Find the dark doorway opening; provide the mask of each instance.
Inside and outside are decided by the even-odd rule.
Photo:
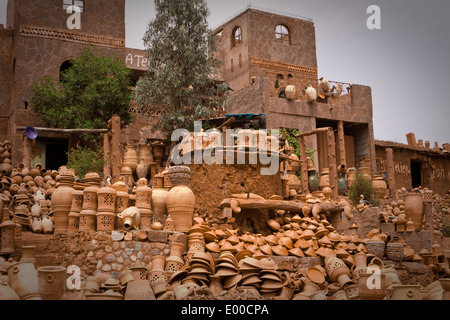
[[[46,169],[56,170],[60,167],[67,164],[68,159],[67,158],[68,146],[67,142],[53,142],[49,143],[46,143]]]
[[[412,188],[416,188],[422,185],[422,163],[418,161],[415,161],[411,160],[411,174],[412,184]]]

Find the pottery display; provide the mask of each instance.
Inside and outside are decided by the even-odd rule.
[[[44,300],[60,300],[63,295],[64,295],[66,287],[66,280],[67,276],[65,267],[57,266],[42,266],[38,268],[38,275],[39,293],[43,301]]]
[[[145,181],[144,184],[137,187],[135,192],[136,194],[136,206],[139,210],[140,214],[140,228],[148,230],[151,229],[152,219],[153,214],[151,204],[152,192],[153,192],[151,188],[147,186],[147,179],[144,178],[143,181]]]
[[[375,240],[369,239],[366,243],[366,248],[368,252],[369,253],[373,254],[379,258],[380,259],[382,259],[385,253],[385,242],[380,240]]]
[[[422,222],[424,214],[423,198],[421,194],[412,193],[408,193],[405,197],[405,203],[404,205],[407,218],[414,222],[415,229],[417,231],[422,229]]]
[[[53,193],[51,199],[51,207],[53,212],[54,222],[54,233],[66,233],[68,229],[69,215],[71,207],[72,201],[72,195],[74,191],[73,187],[74,183],[74,175],[62,173],[60,180],[60,184],[57,189]]]
[[[122,163],[122,167],[123,166],[129,167],[132,171],[133,173],[136,169],[138,164],[137,152],[136,151],[136,146],[128,143],[123,143],[124,149],[124,155]]]
[[[154,178],[155,183],[152,194],[151,199],[151,208],[152,206],[154,220],[156,220],[160,222],[164,222],[164,218],[167,214],[167,209],[166,200],[168,192],[164,187],[164,178],[163,174],[157,173]]]
[[[173,186],[168,193],[166,198],[167,212],[172,218],[174,221],[174,230],[180,232],[187,232],[192,226],[192,219],[194,211],[195,200],[195,196],[191,189],[187,186],[190,184],[190,170],[188,167],[180,166],[177,166],[169,168],[169,176],[171,183]]]

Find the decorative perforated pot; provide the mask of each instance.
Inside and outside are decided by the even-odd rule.
[[[151,202],[152,194],[153,190],[149,187],[145,185],[146,186],[140,186],[136,188],[136,206],[139,210],[140,214],[140,228],[143,229],[147,229],[147,230],[151,229],[152,220],[152,216],[153,212],[152,211]]]
[[[115,213],[111,212],[97,212],[96,215],[96,227],[97,231],[110,231],[114,230],[116,216]]]
[[[53,193],[51,199],[51,205],[53,213],[54,221],[54,229],[55,233],[66,233],[68,229],[69,214],[70,212],[72,201],[72,195],[74,191],[73,187],[74,183],[74,175],[62,173],[60,180],[60,184],[57,189]]]
[[[110,187],[104,187],[97,190],[97,197],[98,205],[97,210],[103,212],[115,212],[115,203],[117,194],[116,190]]]
[[[74,190],[73,194],[72,195],[72,202],[70,211],[69,215],[68,230],[74,232],[78,231],[79,225],[79,215],[83,205],[83,191],[79,190]]]

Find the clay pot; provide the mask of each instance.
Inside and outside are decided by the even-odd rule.
[[[370,273],[360,273],[358,282],[359,288],[359,296],[361,300],[383,300],[385,296],[386,282],[385,283],[386,274],[378,274],[378,275]],[[371,281],[377,276],[375,282]]]
[[[310,192],[314,192],[319,190],[319,178],[316,172],[317,171],[311,171],[309,172],[308,181],[308,187]]]
[[[373,254],[379,258],[380,259],[382,259],[384,255],[385,251],[385,242],[380,240],[368,240],[366,243],[366,248],[368,252],[369,253]]]
[[[337,282],[343,287],[347,284],[352,282],[352,281],[349,276],[351,271],[350,270],[347,266],[344,261],[336,257],[326,257],[325,260],[325,268],[330,278],[331,282]]]
[[[362,175],[365,178],[371,181],[372,180],[371,169],[368,167],[360,167],[357,169],[357,173]]]
[[[35,263],[36,261],[35,253],[36,247],[34,246],[22,246],[22,256],[20,260],[20,261],[31,262]]]
[[[423,296],[422,297],[421,286],[419,285],[393,285],[390,290],[387,291],[387,299],[390,300],[422,300]]]
[[[385,275],[386,276],[385,278],[386,288],[390,288],[393,285],[401,285],[401,282],[398,276],[398,274],[395,268],[388,266],[382,269],[381,268],[381,273]]]
[[[96,277],[88,277],[86,280],[86,285],[85,283],[84,291],[87,293],[95,293],[99,292],[101,283],[103,281]]]
[[[441,285],[444,290],[443,297],[442,295],[442,300],[450,300],[450,278],[440,278],[439,280]]]
[[[97,200],[98,204],[97,209],[98,212],[110,212],[114,213],[115,211],[115,204],[116,200],[117,192],[116,190],[110,187],[104,187],[97,190]]]
[[[380,199],[384,199],[384,198],[386,195],[387,188],[387,184],[386,183],[381,175],[375,175],[373,181],[372,180],[372,185],[374,192],[378,197]]]
[[[354,264],[356,268],[361,267],[367,268],[367,256],[364,252],[360,252],[354,255],[353,254]]]
[[[38,274],[39,292],[43,300],[60,300],[63,295],[64,295],[66,286],[66,268],[59,266],[43,266],[38,268]]]
[[[156,300],[155,296],[151,287],[148,281],[149,280],[134,280],[130,281],[127,281],[127,286],[124,297],[124,300]]]
[[[11,288],[6,280],[0,280],[0,301],[5,300],[20,300],[20,298],[15,291]]]
[[[345,172],[340,172],[338,176],[337,184],[338,188],[338,194],[342,196],[345,196],[347,192],[348,188],[348,184],[346,179],[345,178]]]
[[[400,242],[391,242],[386,245],[386,255],[389,260],[396,261],[402,261],[404,256],[404,244]]]
[[[166,258],[165,257],[160,255],[157,255],[152,257],[152,271],[164,271],[165,263]]]
[[[122,167],[123,166],[129,167],[133,172],[136,170],[138,164],[138,160],[136,150],[136,146],[126,143],[123,144],[124,148],[124,155],[122,163]]]
[[[344,288],[344,291],[346,295],[348,300],[360,300],[359,295],[359,285],[357,284],[351,284],[353,285],[349,285]]]
[[[3,163],[0,167],[0,171],[3,176],[10,176],[13,170],[13,168],[11,164],[7,163]]]
[[[53,232],[53,222],[50,217],[46,214],[43,213],[41,217],[42,228],[42,232],[45,234],[52,234]]]
[[[8,267],[6,271],[7,271],[9,279],[9,283],[11,287],[19,296],[21,300],[26,300],[30,299],[41,300],[39,293],[38,274],[33,262],[24,261],[20,261]]]
[[[74,176],[68,174],[63,176],[62,174],[60,184],[57,189],[53,193],[51,199],[51,205],[53,213],[54,221],[54,225],[55,233],[66,233],[68,229],[68,221],[72,200],[72,195],[74,191],[73,187],[74,181]]]
[[[152,150],[152,146],[146,143],[142,143],[139,145],[140,151],[140,160],[143,161],[144,164],[148,166],[148,168],[154,163]]]
[[[412,220],[414,223],[416,231],[418,231],[422,229],[422,222],[424,214],[423,198],[421,194],[412,193],[408,193],[405,197],[405,211],[407,218]]]
[[[190,181],[190,170],[188,167],[180,166],[169,168],[169,177],[173,186],[168,193],[166,198],[167,212],[172,218],[174,221],[174,230],[180,232],[187,232],[192,226],[192,219],[194,211],[195,201],[195,196],[191,189],[187,186]]]
[[[149,165],[145,164],[143,160],[141,159],[139,163],[136,168],[136,174],[139,179],[144,178],[146,178],[148,174]]]
[[[135,192],[136,194],[136,206],[139,210],[140,214],[140,229],[151,229],[151,225],[152,221],[151,222],[152,210],[151,205],[152,189],[145,184],[145,185],[137,187]],[[146,179],[143,180],[147,181]]]
[[[286,85],[285,92],[286,98],[289,100],[294,100],[296,95],[296,89],[294,85],[288,85],[287,87]]]

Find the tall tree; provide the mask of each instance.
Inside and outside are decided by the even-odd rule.
[[[189,129],[192,125],[193,121],[210,117],[214,111],[222,106],[226,99],[227,86],[219,82],[216,72],[221,62],[213,57],[213,33],[208,27],[207,19],[209,12],[205,0],[155,0],[156,17],[149,24],[144,37],[144,43],[149,57],[149,71],[147,75],[139,80],[136,87],[136,100],[140,105],[150,109],[150,113],[161,112],[160,116],[155,127],[160,129],[169,136],[173,130],[180,128]]]
[[[129,71],[119,57],[112,58],[100,55],[92,46],[84,48],[80,57],[71,61],[72,66],[61,73],[59,83],[47,76],[32,85],[31,105],[34,110],[41,114],[46,125],[61,128],[106,128],[108,120],[115,114],[119,115],[126,125],[132,120],[132,116],[128,111],[131,98]]]

